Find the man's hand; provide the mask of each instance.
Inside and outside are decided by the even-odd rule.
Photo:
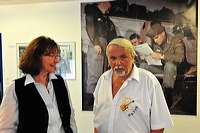
[[[102,49],[100,45],[95,45],[94,47],[96,55],[97,54],[101,54],[102,53]]]
[[[139,55],[139,58],[144,61],[145,59],[145,57],[141,55]]]
[[[95,127],[94,129],[94,133],[98,133],[97,129]]]
[[[153,52],[154,53],[149,53],[150,56],[154,59],[161,59],[162,54],[161,53]]]

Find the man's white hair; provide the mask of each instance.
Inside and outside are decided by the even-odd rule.
[[[136,54],[131,42],[128,40],[124,38],[115,38],[117,39],[113,39],[108,45],[106,49],[106,54],[108,57],[108,50],[109,46],[113,45],[117,45],[121,47],[128,48],[129,48],[130,52],[131,55],[134,56],[136,55],[134,54]]]

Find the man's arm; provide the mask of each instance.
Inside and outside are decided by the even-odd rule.
[[[160,53],[154,52],[153,53],[149,53],[150,56],[154,59],[161,59],[162,56],[164,56]]]
[[[94,129],[94,133],[98,133],[97,129],[95,127]]]
[[[176,38],[172,40],[171,43],[171,45],[174,47],[170,47],[165,54],[165,61],[168,62],[172,62],[179,63],[179,64],[183,62],[185,58],[185,47],[183,42],[180,38],[179,40]]]
[[[89,38],[92,43],[93,43],[94,39],[94,23],[93,20],[94,22],[93,17],[95,16],[90,15],[86,15],[86,30]]]
[[[151,130],[150,133],[163,133],[164,129],[163,127],[163,129],[155,130]]]

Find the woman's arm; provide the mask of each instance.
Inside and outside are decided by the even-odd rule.
[[[5,95],[4,93],[2,104],[1,102],[0,111],[0,132],[16,132],[18,124],[18,102],[17,97],[15,91],[15,83],[13,82],[7,89],[6,87]]]
[[[95,127],[94,129],[94,133],[98,133],[97,129]]]

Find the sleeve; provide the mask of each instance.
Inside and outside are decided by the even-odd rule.
[[[107,17],[104,18],[103,16],[96,18],[96,20],[94,20],[94,39],[93,44],[96,45],[104,46],[104,42],[103,45],[101,40],[104,39],[102,40],[107,40],[111,34],[110,32],[109,34],[109,27],[110,29],[109,24],[109,18]]]
[[[170,48],[166,54],[165,55],[165,61],[173,62],[178,63],[182,63],[184,61],[185,57],[185,49],[183,41],[180,39],[175,38],[175,40],[174,38],[171,42],[172,47],[170,47]],[[173,54],[172,52],[173,50]]]
[[[86,14],[86,29],[88,36],[95,47],[95,45],[101,45],[100,42],[102,42],[98,40],[100,40],[101,37],[102,39],[102,35],[106,35],[105,32],[106,32],[104,28],[105,27],[103,22],[102,18],[98,18],[98,20],[95,14],[96,11],[95,10],[91,13]],[[103,38],[105,38],[104,36]]]
[[[72,127],[73,133],[78,133],[78,130],[76,125],[75,116],[75,111],[72,105],[72,103],[70,95],[68,86],[66,81],[64,80],[65,85],[67,89],[69,101],[70,106],[71,110],[71,113],[70,124],[71,129]]]
[[[92,8],[91,6],[89,10],[88,8],[90,7],[87,8],[86,17],[85,15],[86,19],[86,29],[88,36],[95,47],[95,45],[98,45],[103,46],[101,39],[102,39],[102,38],[107,40],[107,37],[108,33],[107,33],[109,30],[109,18],[107,17],[103,17],[101,11],[99,11],[99,10],[94,4]],[[115,34],[112,36],[116,35],[116,33],[115,28],[113,23],[112,29],[113,28],[115,29],[110,33],[108,34],[110,35]]]
[[[94,15],[90,14],[86,14],[86,30],[89,38],[92,43],[94,42]]]
[[[99,100],[98,95],[101,82],[101,77],[100,77],[95,88],[95,90],[93,94],[94,98],[93,111],[94,117],[93,121],[94,125],[95,126],[93,127],[97,129],[99,126],[99,120],[97,116],[100,112],[99,113],[98,104],[98,98]]]
[[[99,81],[98,81],[96,86],[95,89],[94,93],[93,94],[94,98],[93,111],[93,112],[95,116],[97,108],[98,102],[98,92],[100,84],[100,78]]]
[[[2,102],[0,108],[0,133],[15,133],[17,131],[18,121],[18,102],[17,97],[15,91],[15,84],[14,82],[5,90],[5,94],[4,94]]]
[[[175,62],[180,63],[182,63],[184,61],[185,57],[185,49],[183,41],[180,39],[179,40],[175,42],[175,54],[174,58]]]
[[[151,121],[151,128],[152,130],[156,130],[171,126],[173,126],[173,122],[171,118],[170,113],[167,106],[163,93],[161,86],[159,82],[156,78],[155,76],[151,79],[153,79],[153,86],[152,86],[153,88],[151,94],[151,99],[152,103],[151,108],[151,113],[150,117]]]

